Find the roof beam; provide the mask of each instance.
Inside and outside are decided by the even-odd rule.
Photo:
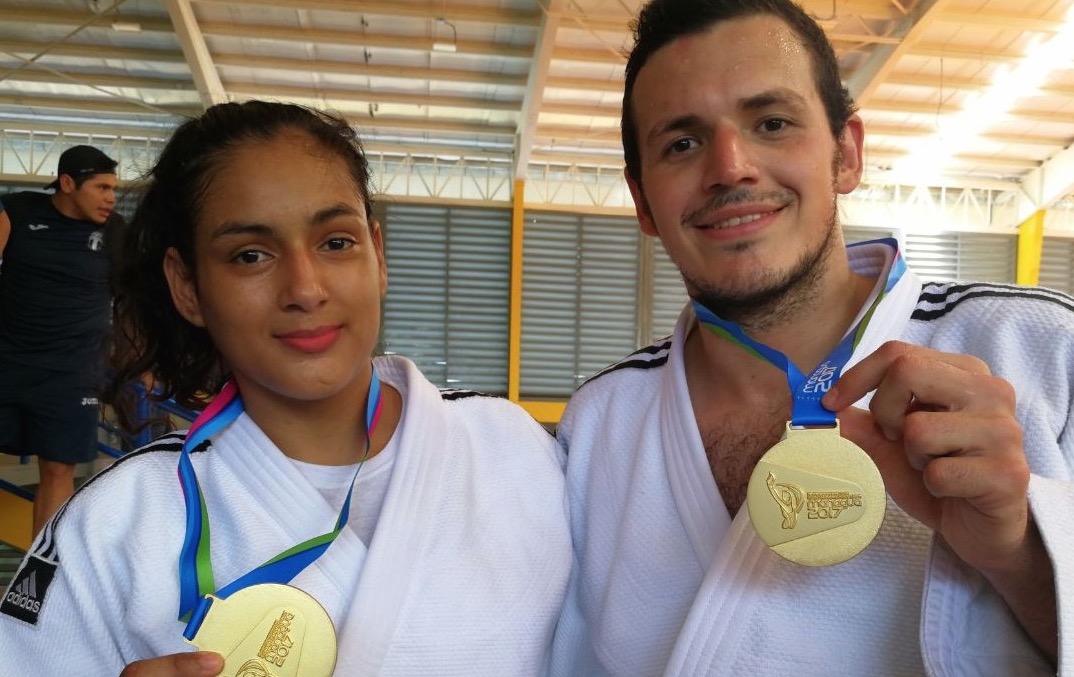
[[[221,67],[227,67],[300,71],[306,73],[329,73],[356,76],[410,79],[425,81],[478,83],[500,87],[523,87],[526,82],[526,77],[466,70],[435,69],[376,65],[351,61],[333,60],[294,59],[279,57],[253,56],[230,54],[216,54],[215,63]]]
[[[239,98],[284,98],[293,97],[379,104],[395,104],[428,107],[457,108],[485,110],[518,111],[520,102],[516,99],[510,100],[490,100],[476,97],[444,96],[336,88],[328,88],[321,86],[297,86],[274,84],[262,84],[247,82],[237,82],[228,80],[226,84],[228,91]]]
[[[357,125],[361,128],[367,128],[382,134],[387,130],[394,130],[419,131],[427,133],[431,131],[472,134],[479,136],[502,136],[513,137],[516,130],[515,125],[494,125],[483,122],[437,119],[435,122],[426,117],[391,117],[379,115],[352,115],[345,115],[347,120]]]
[[[1022,182],[1022,192],[1019,194],[1015,222],[1007,225],[1016,226],[1038,210],[1049,208],[1065,196],[1074,192],[1074,145],[1061,151],[1028,174]]]
[[[563,102],[545,102],[540,110],[544,113],[578,116],[588,118],[605,118],[611,120],[617,127],[621,118],[621,108],[618,104],[614,107],[588,104],[575,104]]]
[[[546,88],[556,89],[575,90],[587,92],[599,91],[622,94],[625,85],[621,79],[599,79],[559,76],[549,76],[546,80]]]
[[[48,57],[74,57],[99,59],[130,60],[163,63],[175,63],[185,61],[181,51],[123,47],[101,44],[78,44],[66,41],[51,47],[48,51]],[[0,40],[0,51],[15,54],[36,54],[43,48],[41,43],[7,40]]]
[[[930,125],[935,122],[937,111],[935,103],[917,102],[903,102],[895,100],[874,100],[868,107],[868,112],[878,112],[920,115],[927,118]],[[1052,124],[1067,124],[1074,120],[1074,112],[1066,111],[1015,109],[1008,112],[1008,118],[1025,122],[1038,122]]]
[[[963,47],[950,45],[920,43],[906,48],[905,54],[916,57],[939,59],[962,60],[986,63],[998,63],[1009,64],[1018,63],[1024,58],[1024,54],[1010,50],[991,49],[987,47],[975,48]]]
[[[886,44],[875,47],[873,52],[848,80],[847,85],[851,95],[861,108],[867,106],[876,90],[894,68],[901,57],[918,39],[923,32],[934,20],[940,6],[948,0],[921,0],[911,13],[905,17],[891,34],[901,38],[901,43],[894,45]]]
[[[313,11],[328,11],[397,17],[401,16],[424,19],[440,16],[452,21],[537,27],[541,19],[541,13],[496,8],[485,6],[470,6],[453,1],[449,4],[441,2],[415,3],[404,3],[391,0],[362,0],[358,2],[351,0],[195,0],[201,4],[252,5],[262,8],[266,6],[287,9]]]
[[[27,121],[0,117],[0,133],[10,135],[27,135],[46,134],[88,136],[98,137],[105,136],[133,139],[141,141],[145,139],[162,140],[168,138],[174,128],[174,124],[170,122],[160,125],[147,125],[143,126],[112,123],[100,124],[82,121],[75,123],[65,123],[37,120]]]
[[[89,72],[63,73],[31,67],[14,73],[7,78],[8,81],[15,81],[45,83],[58,83],[91,87],[102,87],[162,90],[192,90],[193,86],[188,80],[171,78],[154,78],[143,76],[120,75],[109,73],[95,73]]]
[[[244,24],[213,22],[200,22],[202,33],[210,36],[305,43],[314,43],[320,45],[340,45],[364,48],[373,47],[424,52],[432,51],[433,41],[431,37],[413,37],[383,34],[358,33],[350,30],[300,28],[259,24]],[[483,41],[455,40],[456,51],[461,54],[526,59],[532,58],[533,51],[530,47]]]
[[[578,10],[575,3],[556,9],[550,9],[549,13],[578,23],[580,27],[593,31],[629,33],[629,24],[635,17],[634,13],[589,13]],[[839,5],[840,14],[856,16],[866,19],[894,20],[903,16],[888,5],[871,0],[840,0]],[[800,4],[808,11],[827,13],[831,11],[831,0],[808,0]]]
[[[165,5],[173,24],[176,36],[179,41],[203,104],[206,108],[212,105],[227,102],[228,98],[214,64],[192,8],[188,0],[165,0]]]
[[[578,140],[614,144],[621,144],[621,132],[619,128],[611,129],[592,130],[578,126],[568,125],[553,125],[541,124],[537,130],[537,135],[540,140],[553,139],[568,139],[572,142]]]
[[[998,156],[976,155],[968,153],[955,153],[951,155],[952,166],[960,165],[967,169],[978,170],[982,173],[990,173],[994,170],[1002,170],[1006,173],[1012,173],[1008,170],[1016,170],[1016,173],[1024,173],[1040,167],[1040,162],[1030,159]],[[877,150],[866,147],[864,154],[867,162],[871,164],[892,164],[897,160],[907,156],[905,151]]]
[[[150,104],[117,97],[103,97],[97,98],[58,96],[28,95],[0,93],[0,105],[7,105],[34,108],[61,109],[80,113],[91,112],[100,112],[124,114],[161,114],[179,116],[190,116],[200,114],[200,109],[185,105],[167,104]]]
[[[1049,147],[1053,148],[1063,147],[1069,143],[1069,139],[1062,137],[1029,136],[991,132],[977,136],[983,140],[998,144]],[[934,127],[925,130],[919,129],[913,129],[909,127],[877,124],[866,124],[866,134],[868,138],[874,138],[880,136],[907,138],[916,138],[924,132],[933,131]]]
[[[362,144],[363,150],[368,154],[375,154],[385,156],[407,156],[423,158],[436,158],[441,159],[452,156],[481,161],[490,160],[509,161],[511,154],[510,149],[484,148],[477,149],[471,146],[464,145],[456,146],[444,143],[436,144],[428,143],[412,143],[392,141],[382,141],[375,138],[367,139],[363,137]]]
[[[1028,17],[1023,14],[1000,13],[991,11],[969,12],[950,10],[945,10],[938,13],[936,17],[938,21],[958,24],[964,26],[976,26],[995,27],[1016,32],[1022,32],[1053,33],[1057,32],[1061,24],[1061,20],[1052,20]]]
[[[565,4],[565,0],[550,0],[548,11],[542,18],[533,52],[531,64],[518,120],[514,151],[514,179],[525,179],[527,172],[539,115],[542,110],[542,101],[555,45],[556,34],[561,20],[557,13]]]
[[[0,14],[6,24],[21,23],[40,25],[52,25],[76,27],[86,24],[89,17],[91,25],[100,28],[111,28],[111,23],[119,17],[116,12],[103,11],[95,16],[85,11],[71,11],[50,7],[46,9],[28,9],[16,6],[0,5]],[[143,31],[172,33],[173,27],[168,19],[157,16],[133,13],[124,11],[122,17],[124,21],[138,23]]]

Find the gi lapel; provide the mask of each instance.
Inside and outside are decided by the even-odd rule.
[[[403,416],[407,422],[398,441],[398,452],[385,500],[368,556],[341,636],[356,637],[361,641],[340,644],[337,667],[341,674],[373,674],[379,671],[393,643],[407,596],[414,592],[412,582],[419,567],[436,565],[423,560],[422,554],[438,505],[443,486],[442,475],[450,456],[449,441],[449,425],[440,394],[410,363],[399,359],[379,358],[375,365],[384,382],[397,388],[403,396]]]
[[[683,348],[686,336],[696,323],[692,308],[688,303],[677,322],[669,360],[669,368],[665,370],[660,400],[662,443],[671,491],[685,531],[688,535],[702,570],[707,570],[717,551],[731,520],[714,482],[688,395]]]
[[[233,539],[230,550],[234,553],[235,543],[246,542],[248,549],[240,564],[214,559],[218,584],[224,584],[295,544],[331,530],[339,514],[340,506],[329,505],[321,494],[244,413],[214,444],[238,477],[243,477],[251,495],[256,497],[256,507],[234,515],[236,525],[219,525],[214,517],[213,496],[225,488],[203,487],[212,523],[214,550]],[[345,529],[322,555],[290,582],[309,593],[325,607],[337,628],[354,586],[354,572],[360,569],[365,556],[365,547],[350,529]],[[220,530],[220,526],[235,530],[230,534]],[[270,538],[265,538],[270,529],[276,533]]]

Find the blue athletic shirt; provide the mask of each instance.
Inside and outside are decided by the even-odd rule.
[[[0,211],[5,211],[12,226],[0,266],[0,359],[33,367],[64,371],[96,370],[101,364],[105,339],[110,324],[109,253],[105,246],[106,235],[117,231],[123,219],[114,213],[107,227],[63,216],[53,205],[50,194],[26,191],[0,196]]]

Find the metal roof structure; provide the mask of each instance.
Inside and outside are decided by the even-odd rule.
[[[632,44],[629,26],[640,0],[175,0],[0,0],[0,180],[34,182],[53,175],[57,153],[71,143],[92,142],[121,158],[121,175],[134,176],[146,169],[172,126],[211,103],[252,98],[288,100],[342,112],[360,131],[373,158],[381,188],[400,195],[507,201],[516,180],[525,180],[527,203],[619,208],[630,205],[621,182],[622,158],[618,131],[625,50]],[[1074,198],[1074,27],[1065,20],[1074,0],[805,0],[802,5],[817,18],[836,46],[845,82],[859,103],[866,126],[866,174],[859,200],[890,205],[921,192],[989,205],[988,226],[1011,228],[1040,209],[1064,211]],[[927,176],[905,162],[931,150],[935,153]]]

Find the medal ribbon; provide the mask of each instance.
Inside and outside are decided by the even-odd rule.
[[[210,533],[207,508],[190,457],[190,451],[231,424],[245,410],[235,382],[229,380],[218,395],[194,421],[186,437],[181,450],[178,472],[187,514],[185,539],[180,556],[180,598],[179,621],[189,620],[183,636],[192,640],[211,605],[210,592],[222,599],[245,587],[262,583],[287,583],[323,553],[347,524],[354,482],[370,450],[371,439],[380,419],[382,400],[380,381],[374,368],[371,373],[370,387],[365,411],[366,433],[365,450],[352,479],[348,493],[332,531],[302,542],[277,555],[219,590],[215,590],[210,553]]]
[[[791,425],[795,427],[810,426],[833,426],[836,421],[836,414],[826,409],[820,404],[820,400],[836,381],[864,334],[867,326],[880,302],[893,288],[906,270],[906,265],[898,249],[897,242],[891,238],[874,241],[891,247],[894,251],[885,285],[856,326],[846,334],[837,346],[807,377],[784,354],[749,337],[737,324],[722,319],[696,300],[692,301],[693,308],[700,323],[704,328],[725,339],[742,347],[757,357],[770,363],[785,372],[793,396]]]

